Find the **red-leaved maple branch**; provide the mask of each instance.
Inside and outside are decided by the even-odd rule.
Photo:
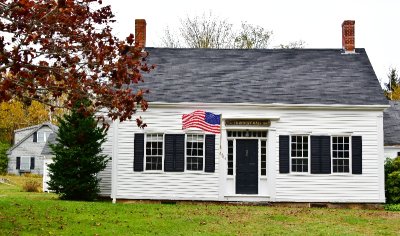
[[[36,100],[49,105],[53,108],[57,105],[53,102],[65,95],[67,100],[62,107],[71,108],[78,102],[82,100],[88,100],[91,104],[89,113],[102,109],[106,109],[110,118],[123,121],[132,117],[139,105],[144,111],[149,106],[143,96],[147,92],[139,89],[133,92],[131,85],[143,81],[141,73],[150,71],[155,66],[147,66],[146,61],[147,53],[142,50],[135,41],[132,33],[124,40],[120,40],[112,34],[113,15],[110,6],[102,6],[101,0],[60,0],[56,1],[48,0],[0,0],[0,101],[8,101],[15,98],[28,102]],[[138,120],[139,127],[145,125]]]

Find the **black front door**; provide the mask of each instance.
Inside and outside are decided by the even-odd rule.
[[[236,141],[236,194],[258,194],[258,140],[250,140],[240,139]]]

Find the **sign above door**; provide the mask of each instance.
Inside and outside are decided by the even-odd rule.
[[[271,120],[267,119],[246,120],[244,119],[227,119],[229,120],[225,120],[225,125],[228,126],[258,126],[269,127],[271,124]]]

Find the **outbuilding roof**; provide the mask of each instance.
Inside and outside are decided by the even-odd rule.
[[[400,101],[390,101],[390,107],[385,110],[384,113],[383,123],[384,127],[384,142],[385,146],[387,146],[400,145]]]
[[[45,145],[42,150],[41,155],[53,155],[53,153],[50,147],[50,144],[55,144],[57,136],[57,134],[55,133],[51,133],[48,138]]]
[[[143,75],[146,82],[138,85],[142,88],[147,88],[151,91],[146,97],[149,101],[173,103],[191,102],[198,103],[227,103],[284,104],[361,105],[388,105],[387,101],[384,96],[365,49],[356,49],[356,53],[345,53],[340,49],[253,49],[249,50],[237,49],[182,49],[160,48],[148,48],[149,55],[148,63],[158,66],[152,72]]]

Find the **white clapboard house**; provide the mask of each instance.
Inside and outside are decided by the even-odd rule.
[[[45,157],[42,153],[43,149],[46,144],[50,135],[57,131],[57,127],[49,122],[20,129],[14,131],[14,145],[7,151],[8,159],[8,167],[7,172],[13,174],[18,174],[29,173],[41,175],[43,174],[44,168]]]
[[[144,129],[137,128],[135,121],[114,122],[109,131],[109,143],[106,151],[112,155],[112,170],[105,179],[111,183],[111,198],[115,201],[127,199],[230,201],[311,202],[381,203],[385,201],[384,178],[383,111],[388,105],[365,50],[360,48],[354,48],[354,21],[346,21],[342,24],[343,40],[343,49],[267,49],[239,50],[146,48],[150,54],[148,63],[158,65],[154,71],[144,75],[145,82],[141,87],[151,89],[147,97],[151,103],[148,111],[138,113],[149,126]],[[145,20],[136,20],[136,38],[145,40]]]

